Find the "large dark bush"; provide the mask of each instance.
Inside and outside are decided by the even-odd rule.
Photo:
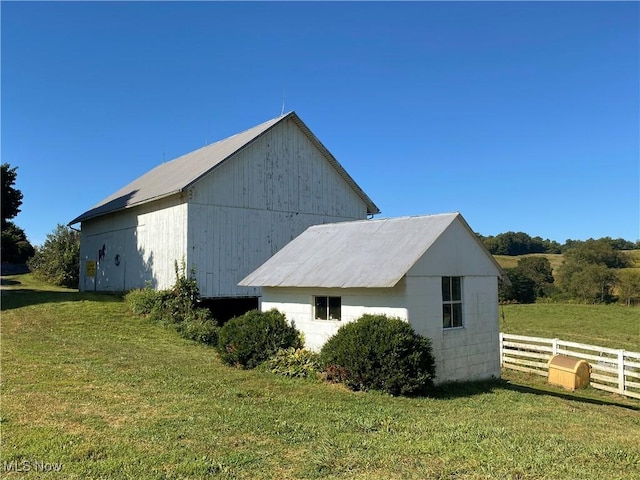
[[[321,350],[321,362],[324,367],[331,369],[342,368],[346,374],[348,387],[358,390],[367,390],[371,389],[383,391],[393,395],[416,395],[425,393],[432,388],[435,375],[435,364],[431,349],[431,343],[428,338],[418,335],[406,321],[382,315],[371,315],[365,314],[356,321],[342,326],[334,336],[330,338]]]
[[[298,330],[287,322],[285,316],[275,309],[265,312],[254,310],[228,321],[219,331],[218,344],[218,350],[220,357],[225,363],[246,368],[253,368],[272,357],[281,349],[302,347],[301,337]]]

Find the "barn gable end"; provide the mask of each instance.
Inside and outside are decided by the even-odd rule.
[[[188,269],[194,268],[203,297],[257,297],[259,288],[237,286],[242,278],[310,225],[361,219],[379,212],[377,207],[295,113],[291,112],[157,167],[124,187],[72,221],[70,225],[82,222],[80,290],[117,291],[142,287],[148,283],[157,288],[166,288],[175,282],[175,263],[184,260]]]
[[[279,123],[229,160],[195,183],[189,193],[189,242],[188,263],[198,265],[197,279],[205,296],[258,296],[259,288],[237,286],[238,282],[311,225],[362,219],[367,217],[367,205],[291,119]]]

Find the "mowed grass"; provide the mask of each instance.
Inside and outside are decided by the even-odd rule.
[[[628,307],[616,304],[608,305],[566,304],[554,303],[538,303],[519,305],[500,305],[500,331],[507,333],[526,335],[549,338],[558,338],[563,340],[631,351],[640,352],[640,307]]]
[[[430,398],[396,398],[375,393],[354,393],[343,388],[312,381],[286,379],[263,372],[232,369],[222,365],[212,349],[180,338],[174,331],[128,314],[120,297],[61,291],[40,292],[34,287],[2,296],[2,341],[1,466],[3,478],[137,478],[154,479],[181,478],[287,479],[302,478],[397,479],[557,479],[640,479],[640,403],[589,389],[572,394],[546,385],[542,379],[505,371],[506,380],[446,387]],[[61,473],[8,473],[9,467],[26,462],[62,463]]]
[[[519,260],[526,257],[543,257],[548,259],[553,270],[555,272],[558,267],[562,264],[563,260],[563,254],[529,254],[525,255],[512,256],[508,255],[492,255],[497,262],[502,268],[515,268],[517,265]]]

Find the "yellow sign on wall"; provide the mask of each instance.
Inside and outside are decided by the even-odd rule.
[[[96,274],[96,261],[94,260],[86,260],[85,265],[85,272],[87,276],[94,277]]]

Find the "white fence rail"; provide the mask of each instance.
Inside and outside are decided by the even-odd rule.
[[[640,399],[640,353],[583,344],[554,339],[533,337],[500,333],[500,358],[502,367],[548,376],[548,362],[553,355],[560,354],[586,360],[591,366],[591,387]]]

